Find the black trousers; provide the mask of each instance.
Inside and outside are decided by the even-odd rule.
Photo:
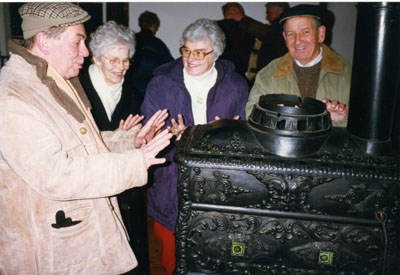
[[[150,274],[147,230],[146,207],[145,197],[146,193],[146,187],[137,187],[125,191],[117,196],[122,217],[130,238],[130,245],[138,261],[138,265],[135,269],[125,274],[138,274],[136,275]]]

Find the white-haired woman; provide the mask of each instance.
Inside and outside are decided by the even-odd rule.
[[[126,129],[133,125],[120,122],[125,122],[129,115],[133,114],[137,115],[134,121],[129,116],[129,121],[137,123],[139,120],[140,106],[142,99],[140,93],[134,89],[131,81],[124,81],[124,77],[130,66],[130,58],[133,56],[135,43],[134,38],[134,32],[123,25],[119,25],[113,21],[109,21],[98,28],[91,36],[89,46],[92,56],[93,63],[88,68],[82,69],[79,77],[82,84],[92,105],[92,113],[100,130],[113,130],[119,127]]]
[[[187,126],[207,123],[215,119],[225,119],[240,118],[245,119],[245,107],[248,95],[248,88],[246,80],[235,72],[234,65],[228,61],[218,59],[223,52],[225,45],[225,36],[223,32],[214,21],[207,19],[198,19],[184,30],[182,37],[180,51],[183,57],[161,66],[154,71],[155,75],[148,85],[144,101],[141,108],[144,115],[148,115],[161,108],[168,108],[170,115],[168,126],[173,133],[178,137]],[[167,164],[155,169],[153,183],[148,190],[148,212],[154,219],[154,229],[155,235],[162,245],[162,264],[165,270],[165,274],[172,274],[175,267],[175,257],[174,234],[178,212],[177,185],[178,170],[177,166],[173,161],[174,143],[163,153],[167,160]]]
[[[91,112],[99,129],[102,131],[119,129],[128,130],[134,127],[141,128],[140,120],[144,117],[139,115],[142,98],[139,92],[133,88],[131,81],[125,81],[124,77],[130,66],[130,59],[134,53],[134,32],[123,25],[119,25],[113,21],[109,21],[97,29],[91,36],[89,47],[91,51],[93,64],[82,70],[79,76],[82,85],[92,106]],[[146,229],[146,220],[144,196],[145,187],[128,190],[117,196],[122,216],[130,238],[130,243],[138,260],[139,264],[135,270],[136,274],[149,273],[148,260],[148,254]]]

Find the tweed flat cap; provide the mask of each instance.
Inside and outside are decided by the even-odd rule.
[[[287,9],[284,13],[283,12],[279,18],[279,22],[282,27],[283,23],[288,19],[293,17],[302,16],[308,16],[316,18],[323,24],[324,14],[323,10],[317,5],[305,4],[301,4]]]
[[[78,6],[71,3],[42,3],[27,3],[20,7],[19,13],[22,18],[22,23],[21,25],[23,32],[24,39],[29,38],[40,32],[53,27],[61,27],[70,26],[83,23],[90,19],[91,17],[88,13]]]

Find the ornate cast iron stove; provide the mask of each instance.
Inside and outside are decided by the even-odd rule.
[[[179,190],[179,216],[176,236],[177,240],[177,274],[193,272],[224,274],[322,274],[381,274],[385,260],[396,254],[400,240],[397,232],[399,228],[400,185],[399,158],[363,155],[352,136],[343,129],[330,128],[318,150],[314,140],[306,138],[306,130],[301,138],[278,135],[277,139],[283,137],[290,147],[299,139],[300,144],[306,148],[307,155],[303,156],[302,152],[296,152],[295,158],[288,158],[269,151],[260,143],[259,129],[250,125],[255,122],[251,119],[248,121],[217,121],[207,125],[193,127],[185,133],[176,154],[176,160],[180,163]],[[308,147],[318,151],[310,156]],[[264,132],[270,138],[274,138],[276,134]]]
[[[351,110],[348,128],[333,128],[323,103],[312,99],[301,100],[297,97],[281,95],[261,96],[248,121],[221,120],[205,125],[194,126],[186,130],[176,151],[175,159],[179,164],[178,192],[179,198],[179,215],[176,234],[177,274],[199,273],[214,274],[400,274],[400,156],[391,150],[390,132],[363,130],[383,121],[375,117],[368,120]],[[371,35],[366,25],[381,26],[388,32],[387,20],[400,26],[398,8],[392,3],[369,4],[359,4],[358,26],[363,15],[369,22],[363,25],[366,34]],[[377,55],[384,75],[398,80],[398,62],[394,62],[382,55]],[[383,114],[390,120],[395,100],[390,100],[379,110],[374,106],[374,113]],[[352,82],[350,105],[359,100],[358,83]],[[360,64],[357,58],[353,62],[353,78],[364,82],[369,76],[358,77],[356,69]],[[363,45],[363,49],[376,48],[373,41],[381,43],[386,36],[378,31],[374,31],[380,33],[368,46]],[[374,85],[366,90],[362,84],[361,93],[370,94],[378,90]],[[387,52],[399,45],[392,40]],[[371,105],[361,110],[368,115]],[[375,100],[367,100],[370,104],[374,104],[377,97],[369,96]]]

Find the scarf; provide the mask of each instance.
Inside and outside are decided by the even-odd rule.
[[[213,86],[215,85],[218,73],[215,67],[215,61],[212,68],[207,72],[202,75],[198,76],[193,76],[188,73],[184,67],[183,71],[184,79],[184,83],[191,97],[191,101],[193,117],[195,125],[200,124],[207,124],[207,99],[208,93]]]
[[[91,81],[95,89],[101,100],[106,112],[109,121],[111,121],[112,115],[117,105],[121,98],[122,90],[122,86],[124,79],[119,83],[114,85],[108,85],[105,80],[99,68],[96,64],[90,65],[88,70]]]

